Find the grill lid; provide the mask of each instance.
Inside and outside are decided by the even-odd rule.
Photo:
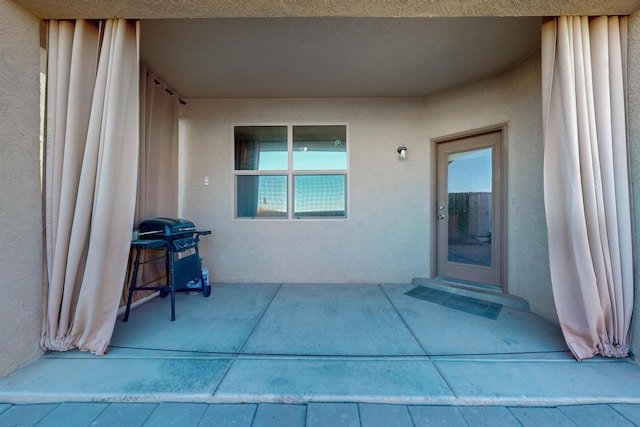
[[[179,218],[174,218],[158,217],[142,221],[139,225],[140,238],[146,239],[188,233],[193,233],[196,229],[194,223],[188,220]]]

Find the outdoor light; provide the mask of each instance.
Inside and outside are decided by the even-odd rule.
[[[407,148],[403,145],[403,146],[398,147],[397,151],[399,154],[399,156],[400,160],[404,160],[406,157]]]

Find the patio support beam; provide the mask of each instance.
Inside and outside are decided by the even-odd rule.
[[[563,15],[628,15],[639,9],[638,0],[565,0],[561,2],[554,0],[531,2],[519,0],[502,1],[482,0],[465,1],[453,0],[366,0],[356,1],[330,0],[318,0],[311,2],[296,0],[238,0],[234,2],[218,0],[167,0],[160,2],[153,0],[139,0],[134,2],[126,0],[117,0],[106,2],[102,0],[13,0],[41,19],[118,18],[156,19],[163,18],[266,17],[445,17],[484,16],[532,16]]]

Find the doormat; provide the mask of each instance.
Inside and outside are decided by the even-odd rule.
[[[418,286],[405,293],[405,295],[420,299],[426,301],[435,303],[446,307],[495,320],[498,316],[502,308],[502,304],[484,301],[479,299],[451,293],[422,286]]]

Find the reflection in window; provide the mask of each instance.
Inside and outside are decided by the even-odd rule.
[[[299,175],[294,177],[294,216],[299,217],[325,217],[329,216],[334,217],[345,217],[345,194],[346,182],[345,175]]]
[[[236,216],[239,218],[245,217],[250,218],[260,217],[271,218],[287,218],[287,177],[282,175],[240,175],[236,177],[236,195],[237,199]]]
[[[287,126],[238,126],[234,128],[235,152],[235,170],[288,170]]]
[[[342,170],[346,169],[346,126],[293,126],[293,170]]]
[[[456,193],[469,192],[492,192],[492,147],[471,150],[457,153],[452,153],[448,155],[448,191]]]
[[[459,263],[483,266],[490,266],[492,262],[491,242],[492,230],[492,147],[448,154],[447,184],[448,190],[448,261]]]
[[[347,150],[346,125],[299,125],[294,126],[235,126],[234,131],[234,173],[236,181],[236,218],[342,218],[346,217]]]

